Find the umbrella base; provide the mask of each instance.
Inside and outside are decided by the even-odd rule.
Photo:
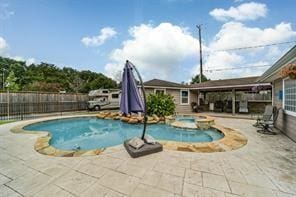
[[[154,144],[149,144],[145,143],[141,148],[137,149],[136,149],[132,147],[128,144],[129,139],[125,141],[124,142],[124,146],[127,151],[132,158],[135,158],[143,156],[154,153],[161,152],[163,150],[163,146],[159,143],[157,142]]]

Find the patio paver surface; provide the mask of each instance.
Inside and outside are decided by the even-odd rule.
[[[8,130],[20,122],[15,122],[0,126],[0,196],[111,196],[196,196],[221,196],[225,197],[246,196],[262,196],[289,197],[296,196],[296,143],[282,134],[272,136],[259,134],[253,126],[254,120],[249,120],[226,118],[215,118],[218,124],[238,130],[248,138],[248,144],[238,150],[216,153],[198,153],[164,150],[163,152],[135,159],[131,159],[121,144],[97,156],[79,157],[51,157],[37,153],[33,147],[38,135],[30,134],[13,134]]]

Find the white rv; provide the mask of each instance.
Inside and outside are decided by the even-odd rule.
[[[115,109],[119,108],[120,98],[120,92],[122,91],[118,90],[99,89],[97,90],[93,90],[88,93],[90,94],[88,94],[91,99],[92,100],[88,101],[87,106],[89,110],[93,110],[98,111],[102,109]]]

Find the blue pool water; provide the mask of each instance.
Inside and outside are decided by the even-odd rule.
[[[195,122],[195,118],[193,117],[179,116],[177,116],[176,119],[178,121],[184,122],[193,123]]]
[[[85,117],[83,118],[77,118],[61,119],[42,122],[29,125],[24,128],[25,130],[38,131],[47,131],[52,134],[52,138],[50,142],[51,145],[59,149],[68,150],[72,150],[79,146],[83,150],[87,150],[107,147],[122,144],[124,140],[137,136],[141,136],[143,125],[134,125],[115,120],[98,119],[93,117]],[[215,130],[188,130],[175,128],[165,124],[147,125],[147,133],[159,140],[165,140],[187,142],[208,142],[220,139],[225,135]]]

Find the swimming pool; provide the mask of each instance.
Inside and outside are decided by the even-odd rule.
[[[176,119],[178,121],[189,123],[195,123],[195,118],[190,116],[177,116]]]
[[[81,117],[79,118],[72,118],[53,120],[36,123],[24,127],[24,130],[31,131],[47,131],[51,133],[52,137],[49,143],[56,148],[64,150],[72,150],[78,147],[82,150],[89,150],[103,148],[112,146],[122,144],[124,140],[137,136],[141,136],[143,125],[138,124],[134,125],[115,120],[98,119],[94,117]],[[176,128],[164,124],[147,125],[147,134],[149,134],[158,140],[163,140],[185,142],[209,142],[220,139],[224,136],[222,133],[213,129],[209,130],[188,130]]]

